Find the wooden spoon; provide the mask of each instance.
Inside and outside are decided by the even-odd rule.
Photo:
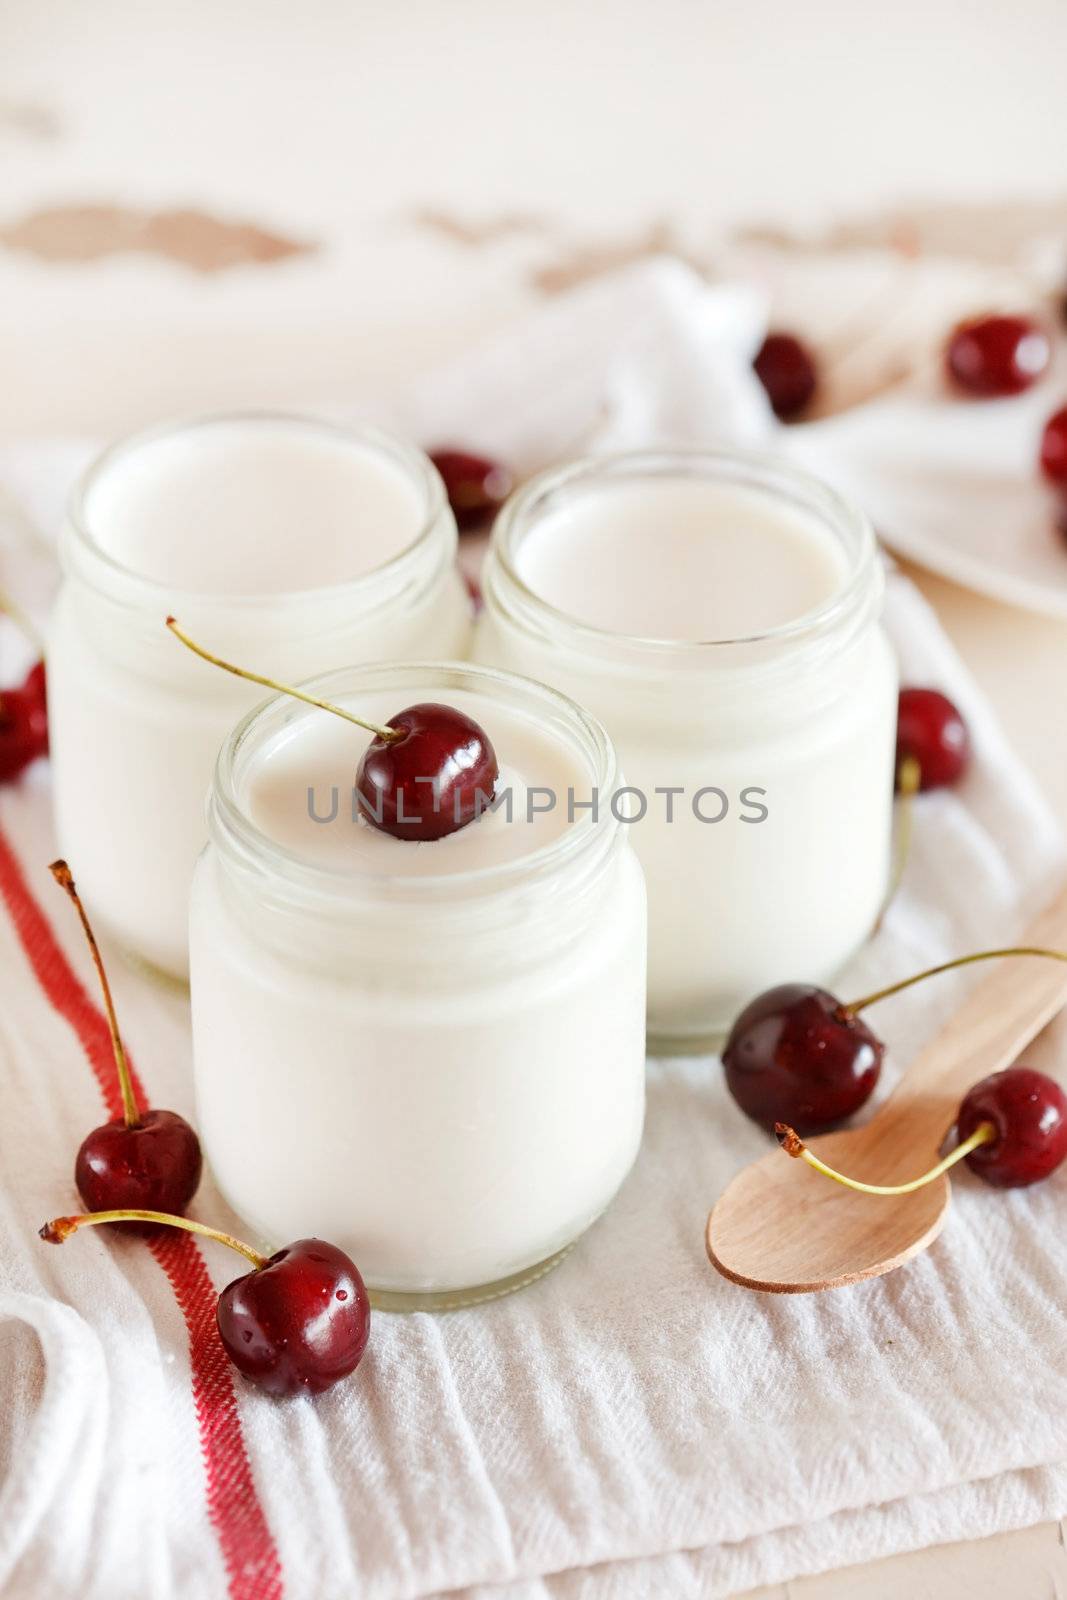
[[[926,1248],[941,1232],[951,1195],[947,1175],[904,1197],[866,1196],[829,1181],[777,1148],[745,1168],[729,1185],[707,1218],[706,1250],[717,1271],[740,1285],[767,1292],[804,1293],[836,1287],[889,1272]],[[1006,1067],[1067,1002],[1067,963],[1039,958],[1006,959],[993,965],[948,1024],[916,1057],[890,1100],[867,1125],[808,1141],[813,1152],[832,1166],[870,1183],[893,1184],[911,1180],[932,1165],[966,1091],[982,1077]],[[1027,930],[1025,944],[1067,949],[1067,889]]]

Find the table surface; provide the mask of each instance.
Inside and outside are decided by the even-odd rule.
[[[844,0],[816,0],[800,12],[773,0],[694,7],[685,0],[659,0],[654,11],[657,70],[648,70],[648,17],[641,0],[501,6],[498,0],[343,5],[311,0],[298,11],[253,0],[141,8],[132,0],[95,0],[90,12],[53,0],[7,0],[0,30],[0,225],[0,439],[71,432],[103,437],[169,413],[237,404],[334,404],[389,391],[423,367],[506,322],[535,300],[616,263],[665,247],[705,259],[725,225],[762,218],[808,226],[904,193],[922,200],[1010,193],[1023,173],[1031,194],[1060,183],[1067,120],[1060,67],[1067,41],[1067,10],[1055,0],[1026,0],[977,24],[966,0],[880,10],[875,73],[869,12]],[[999,714],[1015,746],[1067,824],[1067,722],[1059,708],[1067,625],[1020,613],[909,567]],[[1049,1525],[970,1544],[939,1548],[760,1591],[764,1600],[973,1599],[1067,1593],[1064,1527]],[[993,138],[974,145],[968,132],[999,103],[1004,83],[1026,83]],[[779,109],[778,124],[749,132],[754,94]],[[791,165],[783,183],[781,129],[788,124]],[[901,77],[906,75],[908,116],[899,118]]]

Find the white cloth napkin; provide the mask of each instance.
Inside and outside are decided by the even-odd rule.
[[[1062,1329],[1067,1171],[1032,1191],[997,1194],[963,1173],[945,1234],[923,1257],[886,1278],[816,1297],[759,1297],[717,1277],[703,1255],[705,1212],[733,1173],[767,1146],[728,1099],[716,1059],[650,1062],[647,1131],[640,1159],[617,1201],[556,1272],[516,1297],[443,1317],[375,1315],[370,1351],[355,1378],[315,1403],[276,1404],[232,1379],[213,1335],[211,1290],[236,1274],[224,1252],[180,1237],[160,1246],[94,1233],[52,1250],[35,1237],[43,1218],[74,1207],[72,1153],[100,1114],[111,1065],[90,967],[73,916],[44,869],[53,853],[46,765],[0,796],[0,1068],[7,1093],[0,1125],[0,1361],[7,1416],[0,1443],[0,1591],[11,1600],[218,1600],[399,1600],[459,1591],[479,1600],[696,1600],[944,1540],[984,1534],[1067,1513],[1067,1358]],[[774,435],[774,426],[747,366],[762,325],[760,305],[744,290],[709,289],[678,264],[664,263],[582,291],[422,387],[394,420],[429,442],[447,437],[498,450],[525,467],[580,446]],[[887,617],[907,680],[942,684],[964,708],[976,739],[976,764],[959,790],[921,797],[907,878],[878,935],[839,983],[846,996],[940,958],[1011,938],[1054,888],[1062,867],[1060,834],[924,603],[900,576],[892,577]],[[127,1040],[151,1102],[190,1114],[188,999],[133,970],[107,950]],[[956,975],[884,1004],[876,1023],[892,1047],[884,1084],[949,1013],[969,979]],[[54,497],[47,450],[7,460],[9,487],[40,510]],[[31,540],[9,537],[2,582],[14,591],[36,560]],[[199,1217],[233,1223],[208,1178],[193,1207]],[[1045,1068],[1063,1058],[1053,1034],[1028,1057]]]

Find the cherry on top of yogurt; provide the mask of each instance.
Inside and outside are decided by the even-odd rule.
[[[289,686],[226,662],[202,648],[181,630],[173,616],[167,618],[166,626],[192,652],[222,670],[331,713],[370,732],[374,736],[361,757],[355,785],[364,803],[364,815],[368,824],[399,839],[412,842],[434,841],[458,832],[475,820],[493,799],[499,777],[499,762],[487,732],[472,718],[455,708],[433,702],[418,703],[397,713],[384,725],[371,723],[342,708]]]
[[[364,752],[359,766],[356,786],[367,807],[368,819],[378,828],[400,839],[435,840],[456,832],[476,819],[494,793],[499,774],[496,754],[486,733],[473,718],[447,705],[429,702],[413,705],[389,719],[387,726],[401,736],[387,741],[376,736]],[[435,794],[437,804],[426,803]]]

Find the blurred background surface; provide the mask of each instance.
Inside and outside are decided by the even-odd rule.
[[[405,0],[405,4],[259,1],[7,0],[0,7],[0,363],[0,430],[115,429],[176,408],[236,400],[349,399],[354,386],[388,384],[507,320],[520,305],[616,262],[666,247],[707,263],[742,229],[835,237],[857,223],[882,237],[902,210],[937,227],[940,207],[952,205],[958,243],[995,252],[1029,212],[1067,198],[1067,115],[1061,73],[1067,54],[1067,9],[1060,0],[1024,0],[1012,7],[971,0],[910,0],[872,8],[831,0],[796,7],[779,0]],[[1000,236],[958,209],[1011,202]]]

